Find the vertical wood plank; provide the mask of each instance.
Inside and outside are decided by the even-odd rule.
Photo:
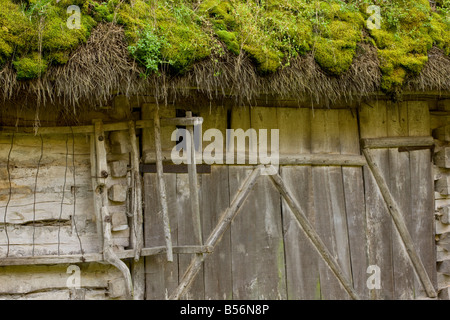
[[[393,299],[394,285],[394,277],[392,265],[392,221],[378,187],[368,167],[364,165],[364,178],[368,244],[370,265],[377,265],[380,269],[381,289],[370,289],[370,299]],[[363,103],[360,110],[360,130],[361,138],[366,138],[387,137],[387,122],[386,104],[382,101],[377,101],[373,107]],[[372,153],[376,162],[384,174],[385,180],[389,175],[389,160],[388,150],[380,150],[374,149]]]
[[[211,170],[211,174],[204,174],[200,176],[201,180],[200,199],[202,218],[203,238],[206,239],[218,223],[222,213],[228,208],[230,204],[228,180],[229,171],[227,166],[212,166]],[[204,262],[204,275],[205,299],[219,300],[220,299],[229,300],[233,298],[232,293],[233,288],[232,281],[231,233],[230,227],[224,234],[221,241],[217,246],[214,251]],[[212,110],[209,108],[200,108],[199,115],[204,119],[203,126],[203,132],[212,128],[220,130],[225,138],[226,134],[227,124],[227,109],[219,107]],[[210,143],[205,142],[203,148]]]
[[[284,249],[281,220],[281,208],[280,195],[270,180],[263,176],[258,181],[242,208],[240,213],[233,222],[231,230],[232,248],[233,299],[286,299],[286,292],[284,255]],[[232,128],[246,130],[251,127],[257,130],[261,128],[269,129],[276,128],[276,109],[268,108],[252,108],[252,110],[234,108],[232,114]],[[230,199],[236,194],[242,182],[251,172],[253,167],[229,167]],[[240,116],[244,112],[249,112],[247,116]]]
[[[411,233],[417,251],[432,282],[435,287],[437,286],[436,261],[434,229],[434,196],[432,170],[430,150],[410,151],[411,196],[412,221],[413,229]],[[429,109],[426,101],[412,101],[408,103],[408,127],[410,136],[426,136],[431,135]],[[427,296],[416,276],[416,297]]]
[[[146,281],[146,300],[166,299],[178,285],[178,255],[174,255],[174,262],[168,262],[165,254],[160,255],[150,256],[145,258]],[[157,185],[156,174],[147,172],[144,176],[144,197],[145,205],[144,218],[145,247],[165,246],[165,240],[162,216],[162,207],[159,198],[155,196]],[[177,245],[177,214],[176,207],[172,204],[176,204],[176,174],[172,174],[166,173],[164,176],[168,198],[167,200],[169,208],[169,217],[171,221],[171,232],[173,245]]]
[[[303,232],[298,226],[292,215],[291,210],[283,198],[282,203],[283,231],[285,247],[287,295],[288,299],[320,299],[320,279],[318,265],[319,256]],[[277,108],[278,126],[280,130],[280,154],[285,153],[291,154],[296,153],[305,154],[311,152],[311,133],[310,116],[311,110],[307,108],[298,109],[286,108]],[[312,179],[312,166],[282,166],[280,175],[302,208],[311,224],[314,225],[315,216],[313,208]]]
[[[368,289],[366,284],[368,260],[365,214],[364,187],[362,168],[358,167],[342,167],[342,171],[347,219],[348,233],[350,252],[353,284],[355,289],[363,299],[368,299],[369,295]],[[356,110],[339,110],[339,129],[341,154],[360,154],[358,123]]]
[[[412,226],[410,200],[410,179],[409,156],[408,152],[398,152],[397,148],[388,149],[389,157],[389,167],[390,177],[387,181],[392,195],[401,209],[410,232]],[[400,236],[393,223],[392,228],[392,236],[394,283],[394,299],[414,299],[414,272],[408,255],[404,248]],[[408,136],[408,109],[406,103],[387,103],[387,126],[388,136]]]
[[[204,273],[205,299],[220,300],[218,299],[229,300],[233,298],[232,293],[233,288],[232,283],[231,239],[229,228],[223,236],[221,241],[210,256],[204,263]],[[212,171],[210,175],[202,175],[201,192],[201,204],[203,228],[204,232],[203,236],[205,240],[218,223],[222,213],[228,208],[230,204],[228,182],[228,176],[229,174],[227,166],[213,166]]]
[[[145,258],[146,286],[146,299],[150,300],[167,298],[178,285],[178,258],[175,254],[172,263],[167,261],[166,255],[158,255]],[[159,246],[165,246],[164,228],[162,216],[162,208],[160,200],[157,196],[157,175],[148,173],[144,175],[144,192],[143,192],[145,204],[144,217],[144,242],[146,247]],[[164,178],[166,189],[169,217],[171,224],[171,233],[173,246],[177,244],[177,216],[174,204],[176,203],[176,174],[165,174]],[[155,153],[155,148],[154,127],[142,130],[142,153],[148,152]],[[167,146],[171,146],[170,138],[171,132],[176,128],[168,127],[161,128],[161,141],[163,150]],[[151,104],[143,104],[141,109],[142,111],[142,119],[146,120],[153,119],[154,109],[158,106]],[[160,108],[160,117],[175,117],[175,111],[168,108]]]
[[[347,222],[345,208],[342,174],[340,167],[313,167],[312,170],[314,197],[314,205],[316,213],[316,225],[318,233],[331,253],[334,254],[343,271],[348,278],[351,279],[351,271],[348,238]],[[338,110],[330,110],[320,109],[315,111],[314,115],[311,122],[311,147],[312,153],[340,153],[339,126],[339,115]],[[323,260],[319,260],[319,265],[322,297],[327,300],[332,299],[348,299],[349,297],[340,285],[338,281]]]
[[[198,245],[198,241],[197,237],[194,233],[194,220],[191,208],[190,195],[189,178],[188,174],[177,174],[176,183],[176,201],[175,199],[178,224],[178,245]],[[194,280],[191,286],[182,299],[195,299],[193,300],[204,299],[204,287],[203,266]],[[179,265],[179,278],[181,279],[191,261],[192,257],[193,256],[185,254],[183,255],[179,255],[178,259]]]

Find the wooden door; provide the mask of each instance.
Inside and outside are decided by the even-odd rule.
[[[280,174],[318,234],[359,296],[365,299],[411,299],[423,296],[423,289],[415,273],[383,199],[368,167],[331,165],[280,165]],[[212,254],[207,257],[184,299],[348,299],[349,296],[295,221],[290,209],[268,177],[261,176],[235,219]],[[226,128],[280,129],[280,154],[361,155],[360,138],[430,135],[427,104],[405,103],[390,105],[380,102],[374,108],[364,105],[360,110],[273,108],[263,107],[226,109],[218,107],[212,113],[209,107],[192,110],[204,118],[203,131],[215,127],[225,133]],[[372,150],[392,193],[403,213],[416,248],[430,278],[436,282],[434,248],[433,211],[433,189],[431,171],[430,150],[418,150],[399,152],[398,149]],[[213,165],[210,174],[198,175],[203,240],[207,238],[245,179],[252,172],[253,166]],[[189,203],[188,175],[181,173],[165,173],[173,246],[196,245],[192,233],[192,216]],[[178,285],[192,258],[191,254],[174,254],[174,262],[168,263],[164,254],[146,258],[146,299],[163,299],[168,297]],[[164,246],[164,238],[159,200],[156,196],[156,174],[146,173],[144,177],[145,219],[145,247]],[[380,273],[380,288],[368,288],[369,266],[376,266]],[[175,144],[169,139],[174,128],[167,127],[162,132],[163,149],[170,150]],[[150,130],[143,137],[144,161],[146,151],[151,152],[153,138]],[[175,109],[161,108],[161,117],[175,117]],[[147,105],[144,109],[143,117],[149,114],[154,106]]]

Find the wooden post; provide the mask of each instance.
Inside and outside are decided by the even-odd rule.
[[[252,189],[257,179],[261,174],[261,170],[264,166],[258,166],[253,171],[246,179],[233,200],[229,208],[224,212],[215,228],[211,233],[206,242],[206,246],[215,248],[220,241],[223,235],[230,225],[236,216],[243,203]],[[178,286],[169,298],[171,300],[176,300],[180,299],[192,283],[196,275],[200,269],[205,256],[199,253],[198,255],[194,256],[190,263]]]
[[[156,107],[154,111],[154,121],[155,143],[156,161],[157,173],[157,177],[158,193],[161,200],[163,219],[165,239],[167,250],[167,261],[173,262],[172,242],[168,209],[166,190],[163,174],[162,155],[161,139],[160,128],[160,120],[158,107]]]
[[[142,182],[139,170],[139,153],[136,138],[135,122],[131,121],[129,123],[129,135],[131,144],[132,184],[133,192],[132,201],[133,215],[134,259],[132,263],[132,270],[134,289],[134,300],[143,300],[145,292],[145,278],[144,261],[141,257],[141,252],[143,245],[143,220],[142,197]]]
[[[350,281],[345,276],[340,267],[310,223],[300,207],[291,195],[278,172],[277,174],[271,175],[270,177],[290,208],[293,214],[300,226],[314,246],[327,265],[332,271],[339,281],[342,286],[353,299],[358,300],[359,298],[358,294],[351,285]]]
[[[137,145],[136,140],[136,133],[134,123],[133,121],[129,121],[129,133],[131,145],[132,172],[133,190],[133,217],[135,244],[134,251],[135,249],[135,255],[134,260],[139,261],[140,257],[140,253],[143,246],[143,233],[142,226],[143,222],[142,209],[142,183],[139,171],[139,154]]]
[[[131,274],[126,264],[114,253],[111,232],[111,217],[108,211],[108,197],[106,187],[106,180],[108,176],[106,151],[105,144],[105,137],[103,128],[103,124],[101,120],[94,120],[94,132],[96,155],[96,166],[97,188],[96,192],[100,194],[99,198],[101,201],[100,208],[102,220],[103,232],[103,259],[120,270],[124,277],[127,289],[127,298],[133,298],[133,288]]]
[[[438,296],[429,277],[422,262],[415,249],[414,244],[403,217],[397,204],[393,198],[378,166],[375,162],[370,150],[364,147],[363,152],[368,164],[368,166],[375,180],[384,199],[390,214],[405,246],[405,248],[411,260],[413,266],[427,294],[430,298],[434,298]]]
[[[191,148],[190,149],[190,161],[188,161],[189,186],[190,196],[190,203],[193,220],[194,232],[198,245],[203,245],[200,211],[199,199],[197,179],[196,156],[195,140],[194,133],[194,126],[187,126],[187,131],[189,132]],[[187,119],[192,117],[192,112],[187,110],[186,115]]]
[[[101,247],[103,243],[103,229],[101,213],[101,196],[98,190],[97,176],[96,155],[96,150],[95,135],[91,133],[90,138],[90,153],[91,173],[92,187],[93,189],[95,214],[96,220],[96,228],[97,234],[99,241]]]

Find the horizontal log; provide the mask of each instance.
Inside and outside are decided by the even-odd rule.
[[[434,145],[434,141],[433,137],[429,136],[419,136],[415,137],[396,137],[374,138],[369,138],[361,139],[361,148],[390,148],[411,147],[425,147],[429,146],[430,147]]]
[[[444,125],[446,126],[439,127],[433,130],[433,134],[434,138],[442,141],[446,141],[446,142],[450,141],[450,125]]]
[[[365,156],[357,155],[331,154],[280,154],[279,165],[302,165],[325,166],[362,166],[366,165],[366,161],[364,157]]]
[[[60,134],[94,134],[94,125],[84,125],[86,126],[60,127],[41,127],[37,128],[33,127],[16,127],[0,126],[0,133],[5,134],[39,134],[43,135]],[[161,126],[189,126],[198,125],[203,123],[203,118],[199,117],[190,117],[188,118],[185,117],[181,118],[161,118]],[[120,131],[129,129],[129,122],[117,122],[115,123],[107,123],[103,124],[103,131]],[[136,129],[140,129],[153,127],[153,120],[138,120],[136,123]]]
[[[366,163],[364,156],[360,155],[330,154],[279,154],[279,165],[302,165],[325,166],[364,166]],[[152,164],[156,162],[156,157],[154,151],[146,151],[144,154],[144,164]],[[212,162],[216,159],[203,155],[202,160],[198,154],[196,160],[198,164],[207,164]],[[237,157],[243,153],[235,153],[234,163],[229,165],[249,165],[249,156],[247,152],[244,156],[245,158],[245,164],[237,164]],[[166,163],[172,163],[171,156],[171,151],[163,151],[162,154],[163,161]],[[216,158],[222,159],[222,164],[226,164],[226,154],[224,153],[221,155],[216,155]],[[257,164],[261,164],[258,159]],[[185,162],[185,158],[181,158]],[[213,163],[212,164],[217,165],[217,163]]]
[[[65,264],[89,262],[103,262],[103,255],[100,253],[89,253],[82,255],[78,254],[74,255],[51,255],[28,257],[16,257],[0,258],[0,266],[27,265]],[[210,253],[214,250],[212,246],[176,246],[172,248],[174,254],[187,254]],[[166,247],[162,247],[143,248],[141,252],[141,256],[151,256],[166,253]],[[115,252],[119,259],[126,259],[134,257],[134,250],[123,250]]]
[[[450,261],[448,260],[444,261],[442,261],[442,262],[438,264],[437,272],[442,273],[448,275],[450,275]]]
[[[435,161],[435,165],[442,168],[450,168],[450,147],[446,147],[444,148],[435,154],[434,161]]]

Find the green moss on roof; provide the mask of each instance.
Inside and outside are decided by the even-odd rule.
[[[29,79],[41,76],[51,64],[63,64],[67,62],[71,51],[87,40],[92,28],[101,21],[114,22],[123,26],[131,55],[150,73],[163,69],[173,74],[182,74],[188,71],[193,64],[217,53],[221,54],[219,41],[234,55],[247,54],[254,63],[261,75],[271,74],[289,65],[292,58],[311,52],[320,67],[331,76],[337,76],[347,71],[352,63],[358,42],[364,41],[373,43],[377,47],[382,75],[382,89],[386,92],[398,91],[408,77],[420,73],[428,58],[427,53],[433,46],[437,46],[450,56],[450,0],[437,1],[437,10],[432,10],[427,0],[393,0],[389,1],[347,0],[310,1],[304,0],[260,0],[256,1],[232,0],[204,0],[199,2],[190,0],[135,0],[129,1],[107,0],[103,2],[91,0],[36,0],[0,0],[0,65],[12,60],[19,79]],[[81,29],[69,29],[66,25],[68,15],[66,10],[69,5],[78,5],[82,11]],[[371,3],[381,7],[381,29],[367,29],[366,22],[371,14],[366,11]]]

